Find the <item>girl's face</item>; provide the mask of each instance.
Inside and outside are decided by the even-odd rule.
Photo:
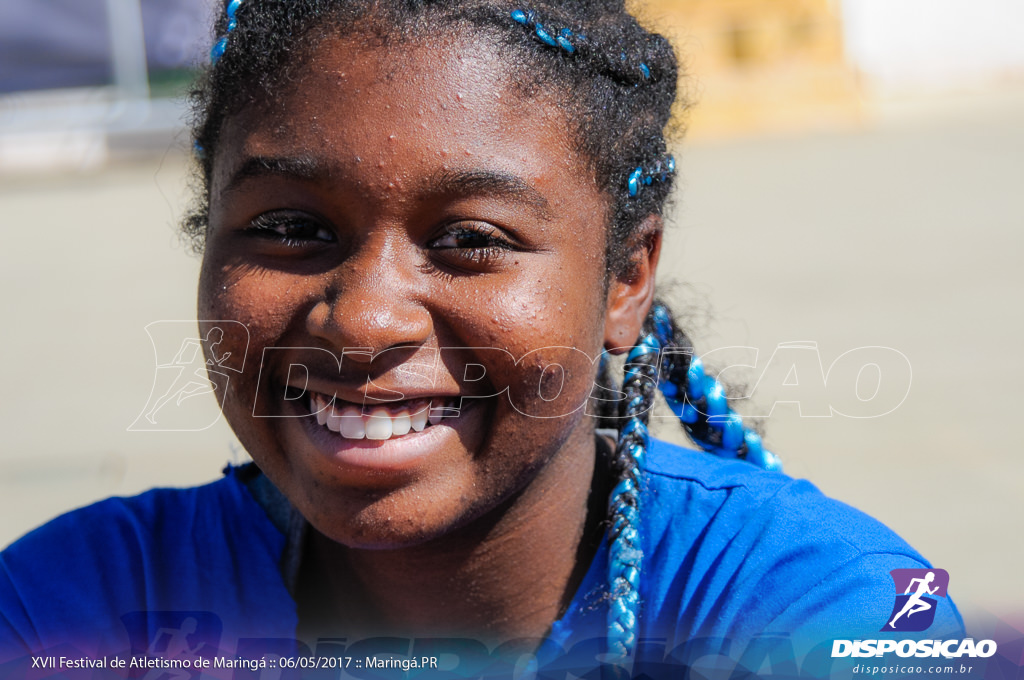
[[[602,346],[624,345],[636,336],[650,276],[605,284],[606,199],[573,151],[563,113],[543,97],[520,98],[494,56],[478,46],[455,40],[446,45],[402,44],[389,49],[336,39],[324,42],[272,110],[246,111],[227,121],[213,165],[209,230],[199,290],[200,319],[238,320],[250,329],[247,371],[230,383],[223,411],[255,461],[319,531],[352,547],[397,547],[416,544],[464,526],[510,500],[543,497],[561,485],[587,484],[594,454],[592,421],[584,412]],[[345,438],[311,414],[336,397],[333,408],[344,428],[402,432],[426,407],[460,407],[458,415],[386,440]],[[217,350],[245,352],[225,339]]]

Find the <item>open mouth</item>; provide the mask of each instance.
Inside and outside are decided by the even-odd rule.
[[[421,432],[439,423],[445,418],[458,417],[460,398],[423,398],[391,402],[386,405],[367,407],[332,396],[314,392],[306,392],[306,398],[310,414],[315,416],[320,426],[349,440],[387,440]]]

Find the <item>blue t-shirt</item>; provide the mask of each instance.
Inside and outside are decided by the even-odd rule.
[[[879,632],[892,613],[895,597],[891,569],[931,567],[922,557],[886,527],[849,506],[825,497],[811,483],[654,441],[645,463],[641,499],[643,564],[637,664],[655,678],[665,662],[688,665],[714,654],[759,665],[761,656],[788,653],[798,659],[830,647],[833,639],[892,638]],[[93,657],[135,653],[172,654],[173,650],[230,656],[286,651],[298,624],[295,603],[281,573],[286,540],[243,481],[239,467],[217,482],[194,488],[153,490],[132,498],[112,498],[65,515],[28,534],[0,554],[0,674],[26,663],[25,654],[66,649]],[[579,663],[599,663],[607,609],[605,594],[607,547],[602,545],[570,606],[537,654],[539,667],[553,669],[544,677],[557,677],[561,668],[579,673]],[[927,638],[962,637],[961,619],[949,598],[939,598]],[[307,641],[309,654],[338,656],[344,643]],[[760,653],[766,639],[776,646]]]

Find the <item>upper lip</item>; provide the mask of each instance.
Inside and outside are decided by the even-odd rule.
[[[376,385],[376,389],[360,389],[334,384],[311,377],[305,385],[301,384],[289,383],[289,387],[330,396],[335,396],[340,400],[356,404],[366,405],[383,404],[422,399],[453,399],[464,395],[460,391],[440,390],[434,390],[426,391],[421,388],[404,387],[389,385]]]

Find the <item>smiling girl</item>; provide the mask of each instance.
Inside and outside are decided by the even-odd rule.
[[[151,638],[172,613],[206,612],[220,623],[220,652],[234,653],[239,638],[360,640],[375,636],[470,637],[492,648],[517,639],[516,649],[570,649],[596,637],[607,668],[624,673],[686,656],[680,650],[700,637],[725,654],[762,634],[786,633],[804,647],[879,630],[893,608],[891,569],[930,566],[882,525],[777,472],[778,462],[728,407],[721,385],[705,373],[667,309],[653,300],[664,209],[675,167],[663,136],[675,101],[678,63],[667,40],[644,29],[615,1],[506,2],[231,0],[218,22],[213,62],[194,97],[202,195],[185,228],[203,252],[198,308],[200,320],[232,320],[248,328],[248,345],[213,321],[200,321],[202,337],[220,337],[217,352],[255,358],[230,383],[213,373],[228,421],[255,462],[208,486],[107,501],[56,520],[6,550],[0,563],[0,635],[11,650],[36,650],[68,642],[92,654],[114,653]],[[702,453],[651,440],[645,424],[658,385]],[[933,632],[954,634],[961,627],[954,607],[943,599]],[[605,357],[626,354],[626,375],[613,380]],[[637,643],[643,638],[661,639],[660,653]]]

